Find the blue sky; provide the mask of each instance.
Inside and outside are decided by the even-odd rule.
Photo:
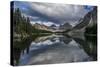
[[[84,16],[85,15],[94,8],[92,7],[94,6],[83,5],[85,6],[81,5],[75,5],[61,4],[47,3],[32,2],[17,1],[14,2],[14,7],[16,8],[20,8],[20,11],[21,9],[23,15],[28,16],[30,19],[32,24],[37,23],[44,24],[49,26],[53,24],[57,25],[62,24],[67,22],[68,23],[69,23],[74,26],[74,25],[78,23],[79,19],[83,18]]]

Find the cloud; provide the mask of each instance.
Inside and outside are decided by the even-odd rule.
[[[77,22],[82,18],[83,18],[86,13],[88,13],[89,9],[86,9],[86,5],[85,7],[85,9],[83,5],[71,5],[61,4],[47,3],[32,2],[16,2],[16,7],[19,7],[25,15],[30,17],[31,21],[36,21],[47,22],[48,25],[48,22],[52,22],[57,24],[61,24],[67,22],[71,24],[75,24]],[[88,7],[90,8],[92,6]]]
[[[61,22],[59,23],[65,22],[74,21],[78,21],[79,19],[84,17],[84,15],[88,12],[86,9],[85,10],[83,5],[70,5],[62,4],[58,4],[44,3],[32,3],[29,5],[33,8],[32,9],[43,15],[53,19],[53,20],[57,20]]]
[[[45,21],[41,21],[37,20],[39,21],[31,21],[31,24],[36,24],[34,23],[43,24],[47,26],[50,26],[54,24],[57,26],[58,26],[60,25],[53,23],[55,22]]]

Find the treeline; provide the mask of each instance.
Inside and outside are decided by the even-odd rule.
[[[20,10],[18,9],[20,8],[18,8],[14,10],[13,13],[13,32],[17,34],[25,35],[33,33],[32,32],[32,24],[31,26],[29,17],[27,17],[23,16]]]
[[[85,31],[86,34],[93,34],[97,35],[97,24],[95,24],[91,27],[87,27]]]
[[[50,31],[37,29],[34,27],[33,28],[33,34],[37,33],[35,34],[47,33],[53,33]]]
[[[25,17],[24,14],[23,16],[19,8],[17,8],[13,10],[13,30],[14,34],[23,36],[24,35],[30,35],[34,34],[47,33],[52,33],[49,31],[41,30],[37,29],[31,25],[29,17]]]

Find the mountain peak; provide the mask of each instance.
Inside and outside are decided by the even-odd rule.
[[[67,23],[65,23],[62,25],[60,25],[60,29],[71,29],[72,28],[72,24],[71,26],[70,24],[66,22]]]
[[[53,24],[49,27],[57,27],[55,26],[57,25]]]

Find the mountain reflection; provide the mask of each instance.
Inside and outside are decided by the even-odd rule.
[[[96,45],[95,43],[97,42],[89,41],[89,39],[86,39],[88,37],[85,37],[85,39],[84,40],[80,38],[68,37],[70,36],[63,35],[59,35],[51,34],[53,35],[44,36],[36,37],[33,39],[34,36],[30,38],[27,38],[18,42],[19,41],[14,42],[14,44],[19,44],[16,46],[14,46],[14,52],[15,58],[14,58],[16,62],[15,61],[15,65],[26,65],[30,64],[28,65],[33,64],[48,64],[59,63],[63,63],[76,62],[87,61],[96,60],[97,53],[96,52]],[[16,57],[17,56],[19,57]]]

